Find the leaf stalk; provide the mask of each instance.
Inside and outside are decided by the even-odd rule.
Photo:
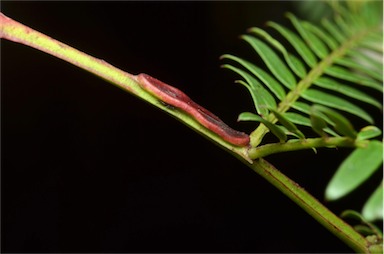
[[[367,143],[367,141],[357,141],[353,139],[346,137],[327,137],[325,138],[317,138],[299,139],[291,140],[285,143],[276,143],[268,144],[249,149],[249,158],[254,159],[263,158],[269,155],[278,153],[294,151],[306,149],[318,148],[325,147],[364,147]]]

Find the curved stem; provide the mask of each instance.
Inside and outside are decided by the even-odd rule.
[[[287,177],[275,168],[269,163],[263,159],[259,159],[252,164],[248,166],[267,180],[302,208],[320,223],[354,250],[359,253],[371,253],[367,246],[369,245],[366,239],[358,233],[349,225],[334,214],[296,183]]]
[[[248,158],[247,147],[243,146],[236,146],[224,141],[222,138],[204,127],[192,117],[182,111],[166,107],[159,99],[140,87],[137,81],[137,76],[131,74],[121,70],[100,59],[93,57],[39,32],[16,21],[7,17],[0,12],[0,37],[12,41],[29,46],[59,58],[98,76],[110,82],[114,85],[146,101],[168,113],[195,131],[234,154],[244,159],[249,163],[253,162]]]

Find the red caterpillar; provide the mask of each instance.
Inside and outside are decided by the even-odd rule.
[[[185,112],[197,120],[201,125],[215,133],[226,141],[237,146],[247,146],[250,140],[248,134],[234,130],[227,125],[220,119],[212,113],[193,101],[184,93],[178,89],[168,85],[146,74],[139,74],[137,78],[139,85],[144,89],[154,95],[166,104],[179,109]]]

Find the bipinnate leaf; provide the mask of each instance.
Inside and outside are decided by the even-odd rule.
[[[355,189],[361,184],[367,180],[379,167],[382,163],[383,159],[383,144],[379,141],[374,140],[369,142],[367,146],[363,148],[356,148],[347,159],[343,161],[343,162],[337,170],[335,174],[332,178],[327,187],[325,193],[325,198],[330,201],[336,200],[346,195]]]
[[[244,85],[248,84],[258,114],[272,123],[279,122],[278,126],[288,134],[293,134],[297,137],[302,137],[296,125],[311,126],[313,130],[323,137],[327,137],[326,133],[336,137],[345,136],[353,140],[357,139],[357,133],[346,117],[351,114],[372,124],[374,121],[370,113],[361,107],[359,102],[367,103],[381,110],[383,104],[370,93],[375,91],[383,92],[382,57],[382,30],[379,25],[365,19],[372,19],[371,15],[354,13],[345,6],[340,5],[337,14],[333,18],[325,19],[320,26],[301,20],[290,13],[287,16],[295,30],[283,26],[273,22],[268,22],[267,26],[279,32],[275,38],[266,30],[255,27],[247,30],[253,35],[244,35],[240,37],[249,44],[263,61],[268,70],[263,70],[259,67],[244,59],[231,55],[225,55],[221,57],[233,61],[245,70],[242,74],[236,66],[229,68],[242,76],[246,82],[238,81]],[[267,131],[265,125],[261,125],[252,133],[260,142]],[[359,132],[359,140],[364,139],[377,134],[372,129]],[[255,79],[265,91],[252,88],[251,79]],[[266,104],[275,105],[275,101],[269,98],[277,99],[277,107],[265,108]],[[320,105],[317,109],[310,109],[313,104]],[[265,99],[261,93],[271,92]],[[370,5],[371,11],[375,12],[377,8]],[[284,43],[277,36],[284,39]],[[297,52],[290,52],[291,48]]]

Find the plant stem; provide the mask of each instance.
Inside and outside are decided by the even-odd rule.
[[[252,159],[263,158],[269,155],[277,153],[293,151],[307,149],[323,147],[362,147],[367,143],[364,141],[355,142],[357,141],[346,137],[330,137],[328,138],[312,138],[300,140],[293,140],[289,142],[285,143],[276,143],[268,144],[249,149],[249,157]]]
[[[23,44],[47,53],[81,68],[102,78],[110,82],[114,85],[146,101],[168,113],[186,125],[226,150],[232,153],[236,156],[245,159],[249,164],[253,161],[249,159],[246,146],[236,146],[226,142],[220,137],[204,127],[199,123],[194,118],[180,110],[173,110],[168,108],[155,97],[139,86],[136,76],[121,70],[100,59],[93,57],[54,39],[33,29],[5,16],[0,11],[0,38],[4,38],[8,40]]]
[[[302,208],[309,214],[330,231],[354,250],[359,253],[370,253],[367,240],[353,229],[353,228],[338,217],[329,210],[317,200],[296,183],[287,177],[269,163],[263,159],[258,159],[253,164],[248,166],[267,180]]]

